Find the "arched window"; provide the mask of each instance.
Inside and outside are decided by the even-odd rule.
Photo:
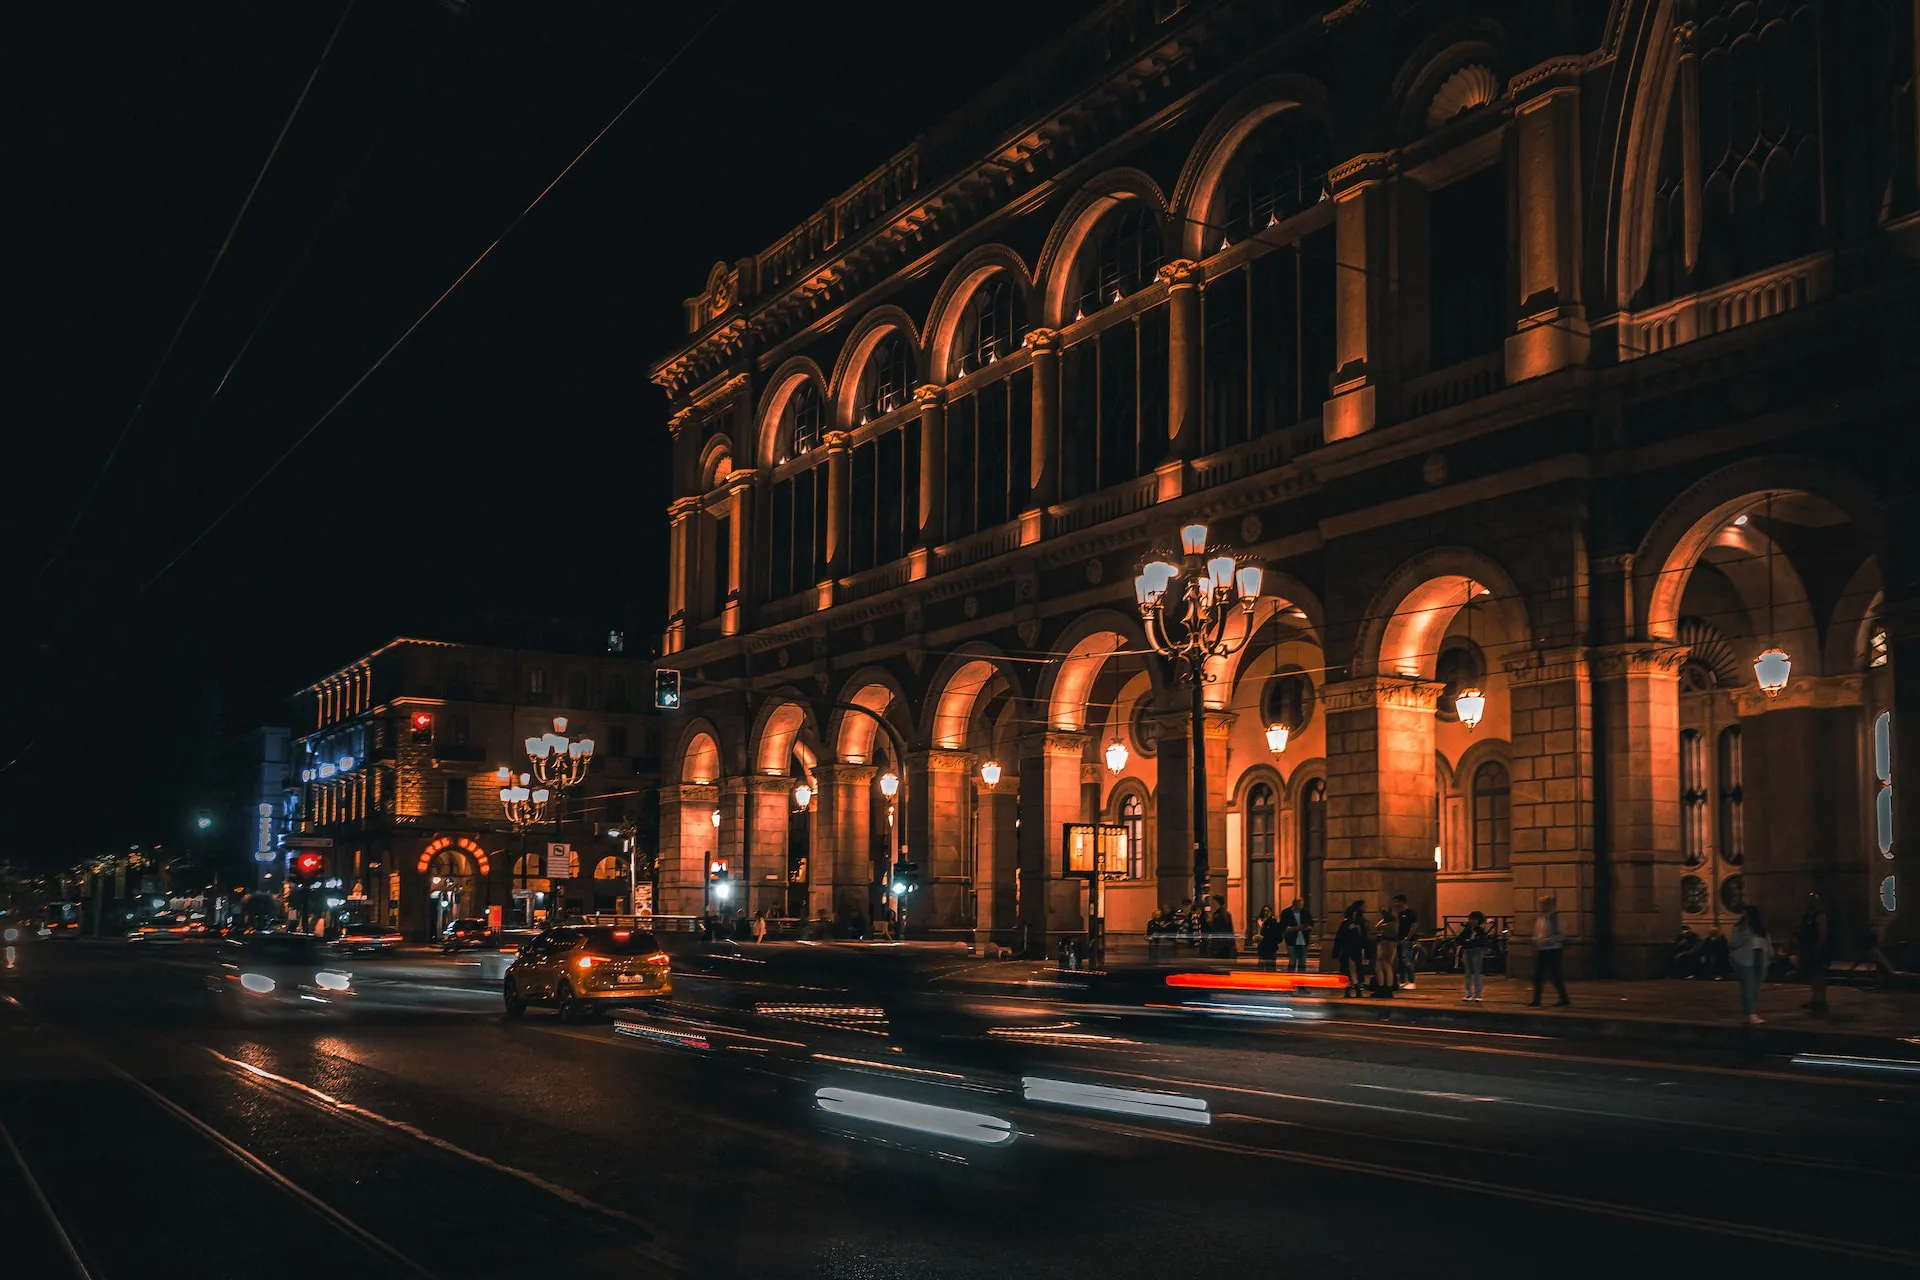
[[[1083,247],[1076,264],[1073,290],[1077,318],[1091,314],[1154,281],[1163,260],[1160,232],[1153,210],[1136,201],[1123,204],[1101,218]]]
[[[1225,169],[1211,219],[1218,225],[1206,228],[1209,251],[1224,237],[1234,243],[1275,225],[1316,204],[1325,197],[1328,162],[1328,140],[1323,126],[1302,110],[1290,110],[1260,124],[1240,146]]]
[[[1302,894],[1310,913],[1318,920],[1326,915],[1324,874],[1327,828],[1326,818],[1327,798],[1325,781],[1316,778],[1308,781],[1301,791],[1299,818],[1300,830],[1300,877],[1304,888]]]
[[[1127,851],[1127,878],[1135,880],[1143,879],[1145,875],[1145,847],[1146,831],[1143,801],[1138,794],[1128,794],[1122,802],[1120,810],[1120,823],[1126,833]]]
[[[783,446],[780,462],[806,454],[819,445],[825,421],[824,403],[816,384],[809,378],[791,393],[782,414],[779,436]]]
[[[1873,751],[1875,775],[1875,823],[1877,847],[1882,856],[1891,860],[1893,856],[1893,798],[1891,756],[1891,713],[1883,711],[1876,717],[1873,727]]]
[[[955,349],[954,372],[958,376],[970,373],[1015,350],[1026,328],[1024,310],[1016,283],[1004,274],[991,277],[974,293],[960,319]]]
[[[1709,805],[1705,780],[1704,741],[1700,731],[1689,729],[1680,734],[1680,750],[1682,821],[1681,839],[1684,864],[1689,868],[1701,866],[1706,857]]]
[[[1476,769],[1472,779],[1474,814],[1473,865],[1475,870],[1504,870],[1510,866],[1510,787],[1507,769],[1497,761],[1487,761]]]
[[[896,330],[885,335],[870,355],[860,381],[858,399],[858,420],[863,423],[884,415],[906,404],[912,390],[913,360],[906,335]]]
[[[596,864],[593,871],[593,878],[597,880],[623,880],[627,878],[626,864],[619,858],[614,856],[607,856],[600,859]]]
[[[1261,907],[1275,907],[1274,899],[1275,826],[1275,792],[1267,783],[1257,783],[1247,792],[1246,815],[1248,870],[1247,912],[1249,919],[1256,918]]]
[[[1727,865],[1739,866],[1744,860],[1743,786],[1743,754],[1741,728],[1736,724],[1723,730],[1719,738],[1718,780],[1719,784],[1718,828],[1720,860]]]

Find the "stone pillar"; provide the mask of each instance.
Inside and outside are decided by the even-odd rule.
[[[1020,776],[1004,772],[998,783],[989,785],[975,775],[972,783],[978,796],[978,852],[974,875],[978,934],[1003,945],[1017,945],[1017,916],[1019,859],[1017,822],[1019,815]]]
[[[682,408],[669,418],[671,485],[670,492],[678,494],[691,494],[699,492],[702,487],[699,471],[701,444],[701,434],[697,429],[698,414],[691,408]]]
[[[1207,832],[1209,856],[1209,882],[1211,895],[1226,899],[1229,875],[1227,836],[1227,817],[1230,795],[1228,744],[1232,727],[1237,717],[1234,713],[1208,710],[1205,717],[1207,785]],[[1234,924],[1244,930],[1245,923],[1236,916]]]
[[[1591,977],[1607,971],[1610,922],[1605,910],[1615,886],[1602,883],[1595,836],[1595,707],[1587,651],[1578,647],[1530,653],[1507,663],[1511,726],[1510,819],[1512,966],[1516,975],[1532,974],[1532,930],[1542,894],[1553,894],[1568,938],[1564,960],[1568,976]],[[1629,899],[1640,890],[1636,872],[1628,876]]]
[[[750,915],[765,908],[783,912],[786,904],[789,814],[792,806],[792,780],[784,776],[750,775],[745,780],[742,874],[747,887],[745,904]]]
[[[1435,919],[1435,870],[1432,853],[1435,788],[1434,707],[1443,685],[1400,677],[1373,677],[1326,684],[1321,695],[1327,719],[1327,846],[1325,868],[1327,926],[1321,931],[1328,941],[1347,903],[1363,900],[1372,918],[1396,894],[1405,894],[1423,921]]]
[[[921,887],[909,902],[909,927],[914,938],[925,938],[929,930],[962,932],[970,938],[974,925],[969,876],[972,841],[972,757],[963,752],[936,749],[910,753],[907,773],[910,802],[908,808],[909,857],[921,868]]]
[[[1158,887],[1157,904],[1173,905],[1193,897],[1192,758],[1190,752],[1190,714],[1185,710],[1155,713],[1156,737],[1155,763],[1156,781],[1155,845],[1157,849],[1154,872]]]
[[[876,881],[871,854],[871,792],[880,770],[875,766],[835,763],[821,765],[816,771],[820,788],[821,815],[815,826],[816,841],[811,856],[830,871],[830,914],[839,921],[856,911],[870,920],[871,888]],[[814,875],[814,884],[821,885],[820,875]]]
[[[1159,276],[1168,283],[1169,354],[1168,421],[1168,459],[1190,459],[1202,452],[1203,401],[1202,386],[1203,324],[1201,306],[1201,271],[1197,263],[1182,258],[1160,267]]]
[[[725,918],[731,918],[735,910],[745,906],[750,895],[748,891],[750,868],[748,856],[749,777],[729,776],[721,778],[718,808],[722,818],[721,825],[713,831],[715,858],[726,861],[731,884],[729,896],[725,901],[715,903],[716,910]]]
[[[1031,509],[1044,509],[1059,499],[1059,391],[1060,339],[1056,331],[1039,327],[1028,334],[1028,344],[1032,352],[1032,404],[1027,506]]]
[[[1360,155],[1336,167],[1329,177],[1334,187],[1336,254],[1336,357],[1331,392],[1323,411],[1324,436],[1329,442],[1354,436],[1373,428],[1380,421],[1380,387],[1387,373],[1390,287],[1390,207],[1389,168],[1385,155]]]
[[[745,621],[743,611],[749,594],[753,527],[753,496],[756,472],[750,468],[732,472],[726,482],[730,494],[729,509],[731,528],[727,566],[728,590],[722,617],[722,633],[728,635],[740,634]]]
[[[1543,680],[1538,683],[1561,686],[1539,710],[1555,713],[1549,723],[1570,723],[1571,729],[1549,728],[1532,747],[1536,777],[1550,762],[1555,779],[1589,768],[1596,774],[1600,858],[1592,873],[1593,889],[1577,905],[1564,899],[1578,884],[1539,886],[1556,890],[1573,946],[1583,933],[1599,932],[1603,972],[1625,978],[1650,977],[1662,972],[1680,922],[1679,884],[1681,868],[1678,672],[1687,651],[1669,646],[1628,643],[1592,651],[1591,732],[1580,726],[1580,692],[1571,680]],[[1519,917],[1522,894],[1518,872],[1522,790],[1517,772],[1513,784],[1513,823],[1516,872],[1516,938],[1524,925],[1530,939],[1532,916]],[[1542,828],[1562,826],[1554,819],[1566,816],[1577,832],[1577,811],[1565,800],[1557,811],[1532,818]],[[1560,860],[1562,879],[1572,878],[1580,860],[1572,854]],[[1516,722],[1514,744],[1517,764],[1522,743]],[[1578,951],[1572,951],[1568,963],[1577,967]]]
[[[705,904],[705,888],[708,856],[716,849],[710,815],[720,800],[720,787],[710,784],[685,784],[660,788],[660,848],[658,864],[659,900],[656,905],[656,914],[681,915],[699,914]]]
[[[1586,362],[1589,346],[1587,323],[1581,296],[1581,214],[1578,64],[1570,61],[1563,69],[1556,64],[1530,79],[1515,120],[1519,222],[1519,325],[1505,343],[1505,377],[1509,384]]]
[[[686,648],[689,622],[689,603],[695,590],[696,574],[694,522],[700,513],[701,504],[698,498],[688,497],[675,500],[669,507],[670,522],[669,569],[669,617],[665,648],[668,653]]]
[[[824,434],[823,443],[827,453],[828,478],[827,525],[827,560],[824,577],[837,580],[849,573],[851,544],[850,437],[845,431],[830,431]]]
[[[1019,925],[1024,929],[1029,955],[1046,955],[1051,938],[1086,930],[1080,882],[1064,880],[1059,873],[1064,825],[1081,820],[1080,768],[1088,738],[1084,733],[1051,730],[1021,739],[1021,779],[1018,844],[1019,866]]]
[[[920,409],[921,427],[917,524],[918,536],[916,546],[930,549],[945,540],[946,448],[946,405],[944,388],[924,384],[914,394]]]

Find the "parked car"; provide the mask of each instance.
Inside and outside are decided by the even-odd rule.
[[[440,941],[442,952],[451,952],[462,949],[479,948],[488,945],[493,939],[493,934],[484,918],[461,918],[449,922],[442,931]]]
[[[531,1004],[555,1009],[563,1021],[574,1022],[595,1009],[638,1005],[657,1006],[672,997],[671,961],[650,931],[613,926],[573,926],[550,930],[524,942],[504,979],[503,997],[508,1018],[520,1018]]]

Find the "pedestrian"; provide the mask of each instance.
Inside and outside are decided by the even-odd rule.
[[[1563,958],[1565,935],[1555,897],[1545,894],[1540,900],[1534,926],[1534,961],[1533,994],[1528,1007],[1539,1007],[1545,982],[1550,978],[1558,995],[1555,1007],[1565,1007],[1571,1004],[1564,981]]]
[[[744,907],[736,908],[733,922],[732,933],[735,941],[746,941],[752,937],[752,930]]]
[[[1730,961],[1739,982],[1743,1015],[1749,1024],[1759,1024],[1763,1021],[1757,1013],[1758,996],[1771,960],[1772,946],[1758,907],[1750,904],[1744,907],[1741,916],[1732,929],[1730,944]]]
[[[1295,897],[1281,919],[1285,942],[1289,956],[1289,972],[1306,973],[1306,958],[1313,922],[1300,897]]]
[[[1393,910],[1384,907],[1373,927],[1374,943],[1374,978],[1377,995],[1387,998],[1394,996],[1397,975],[1397,925]]]
[[[1492,941],[1486,926],[1486,917],[1481,911],[1473,910],[1469,915],[1458,942],[1458,949],[1463,961],[1465,974],[1463,1002],[1484,1002],[1484,963],[1487,950]]]
[[[768,927],[767,912],[764,908],[757,912],[753,920],[752,939],[755,943],[764,943],[767,937]]]
[[[1262,907],[1256,926],[1256,946],[1259,968],[1269,971],[1275,970],[1277,955],[1281,944],[1283,931],[1279,922],[1270,907]]]
[[[1362,994],[1364,979],[1363,975],[1366,952],[1366,933],[1363,903],[1356,901],[1347,908],[1333,940],[1333,956],[1342,973],[1347,979],[1347,997],[1352,998]]]
[[[1170,909],[1163,905],[1156,908],[1146,923],[1145,936],[1150,960],[1156,957],[1160,946],[1169,927]]]
[[[1223,898],[1217,896],[1212,899],[1214,911],[1212,938],[1212,954],[1217,958],[1233,960],[1237,953],[1233,919]]]
[[[1799,965],[1809,984],[1810,999],[1806,1007],[1816,1014],[1825,1014],[1828,1010],[1826,994],[1827,974],[1831,936],[1829,919],[1818,893],[1810,891],[1807,896],[1807,904],[1796,929],[1795,936]]]
[[[1398,894],[1393,900],[1396,911],[1396,945],[1397,968],[1400,985],[1410,991],[1415,989],[1415,956],[1418,920],[1417,913],[1410,908],[1406,895]]]

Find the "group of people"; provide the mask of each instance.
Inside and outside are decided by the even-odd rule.
[[[1669,960],[1668,975],[1675,978],[1721,980],[1731,975],[1740,985],[1742,1014],[1749,1023],[1761,1023],[1757,1010],[1760,987],[1768,980],[1806,980],[1811,995],[1806,1007],[1818,1014],[1827,1012],[1826,988],[1828,964],[1834,958],[1829,918],[1818,893],[1810,892],[1801,916],[1789,940],[1777,943],[1770,936],[1758,906],[1744,905],[1727,935],[1714,925],[1704,938],[1683,925]]]
[[[709,942],[727,939],[742,941],[765,942],[773,918],[767,910],[762,909],[749,918],[744,908],[736,908],[731,917],[725,916],[709,906],[702,916],[696,918],[690,923],[702,934],[702,940]]]
[[[1334,934],[1332,948],[1333,960],[1347,980],[1346,993],[1349,997],[1368,995],[1391,998],[1399,989],[1416,990],[1416,948],[1419,920],[1404,893],[1370,917],[1364,902],[1357,900],[1349,904]]]
[[[1236,936],[1232,918],[1222,897],[1212,896],[1195,903],[1193,899],[1183,900],[1176,909],[1163,906],[1154,910],[1146,925],[1145,934],[1150,954],[1166,947],[1186,946],[1195,948],[1199,955],[1232,960],[1237,954]]]

